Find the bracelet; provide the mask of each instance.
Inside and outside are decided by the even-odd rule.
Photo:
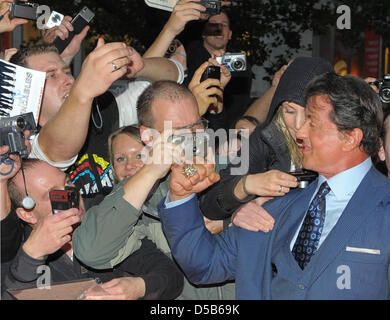
[[[246,180],[248,175],[245,175],[242,179],[242,183],[243,191],[249,196],[252,194],[250,193],[249,193],[245,186]]]

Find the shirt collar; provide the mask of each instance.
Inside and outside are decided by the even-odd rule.
[[[365,176],[372,166],[372,162],[370,156],[367,159],[359,164],[336,175],[328,179],[321,175],[319,176],[317,190],[323,182],[327,181],[329,186],[331,190],[334,194],[337,199],[350,198],[354,193]]]

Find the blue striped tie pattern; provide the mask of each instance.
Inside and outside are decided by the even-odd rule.
[[[302,270],[306,267],[318,247],[325,219],[326,205],[325,197],[330,192],[330,188],[325,180],[320,187],[316,195],[313,199],[306,214],[304,221],[298,234],[298,236],[292,250],[294,256]]]

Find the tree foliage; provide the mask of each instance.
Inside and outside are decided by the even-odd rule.
[[[226,10],[230,18],[234,35],[232,41],[232,46],[248,53],[249,63],[262,66],[267,65],[266,70],[272,75],[278,68],[289,60],[298,50],[303,48],[302,35],[305,31],[310,30],[317,34],[325,33],[331,27],[336,25],[337,18],[336,9],[338,5],[345,4],[350,6],[352,15],[352,29],[337,31],[338,37],[348,46],[355,49],[361,45],[361,33],[371,25],[377,33],[390,40],[389,18],[390,14],[390,0],[373,1],[337,0],[332,1],[322,0],[237,0],[232,2],[232,6]],[[156,37],[169,17],[169,12],[147,7],[144,0],[76,0],[72,6],[68,1],[58,0],[42,0],[39,4],[47,4],[54,10],[72,16],[84,6],[88,6],[96,15],[92,23],[86,50],[89,51],[93,49],[99,36],[103,36],[108,41],[125,41],[143,53]],[[200,38],[201,23],[193,22],[187,25],[186,29],[179,37],[184,44],[192,40]],[[272,52],[282,44],[286,49],[283,54],[272,58]]]

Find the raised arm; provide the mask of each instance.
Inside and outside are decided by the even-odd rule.
[[[93,99],[102,94],[110,87],[113,82],[128,73],[128,65],[133,60],[133,56],[137,57],[132,49],[127,48],[124,43],[112,43],[104,44],[103,40],[99,39],[97,47],[91,52],[83,63],[81,72],[78,78],[75,82],[68,97],[56,115],[43,126],[40,132],[38,139],[39,146],[44,154],[52,161],[56,162],[67,161],[77,155],[84,143],[88,131],[88,127]],[[112,63],[115,59],[116,70],[114,69]],[[139,70],[133,70],[134,73]]]
[[[158,36],[153,43],[145,53],[143,57],[145,58],[154,57],[163,57],[174,38],[183,31],[185,26],[189,21],[201,19],[201,12],[207,10],[203,6],[198,3],[201,0],[181,0],[177,2],[177,3],[168,21],[164,26],[162,30]]]
[[[71,23],[72,17],[68,16],[65,16],[61,24],[61,25],[48,29],[43,29],[41,32],[44,43],[48,44],[53,43],[58,36],[62,41],[68,38],[70,32],[74,30],[73,26]],[[69,44],[61,54],[62,59],[64,60],[67,65],[70,65],[73,59],[77,54],[80,50],[82,42],[86,36],[90,26],[86,26],[80,33],[74,36],[72,40]]]
[[[2,16],[2,18],[0,21],[0,33],[13,31],[18,25],[26,24],[29,21],[25,19],[15,18],[11,19],[10,16],[9,7],[10,3],[14,3],[14,0],[1,0],[0,3],[0,16]],[[24,1],[26,0],[21,0]]]

